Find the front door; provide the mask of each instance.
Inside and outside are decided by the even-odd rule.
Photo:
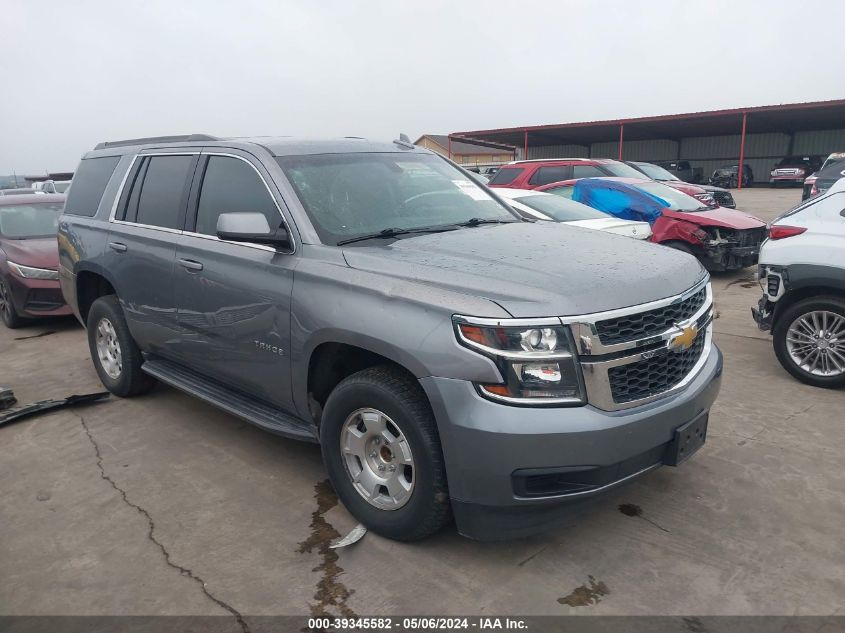
[[[295,257],[264,245],[224,242],[216,237],[217,219],[221,213],[258,212],[266,216],[271,227],[277,229],[283,222],[282,213],[266,183],[267,176],[259,162],[246,153],[238,154],[233,151],[225,155],[204,152],[197,170],[197,180],[191,198],[185,230],[178,244],[174,269],[174,282],[178,323],[181,331],[180,356],[189,367],[284,409],[292,410],[290,371],[290,307]]]

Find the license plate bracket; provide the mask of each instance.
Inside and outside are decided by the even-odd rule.
[[[664,461],[664,465],[677,466],[685,461],[705,443],[709,416],[709,411],[704,413],[683,425],[675,429],[673,438],[667,449]]]

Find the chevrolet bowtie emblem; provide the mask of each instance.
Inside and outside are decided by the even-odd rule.
[[[685,351],[691,347],[697,336],[699,331],[697,326],[693,325],[681,329],[680,333],[669,340],[668,346],[671,351],[676,352],[680,352]]]

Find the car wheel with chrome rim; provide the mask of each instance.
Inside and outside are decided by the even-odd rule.
[[[799,380],[815,386],[831,388],[845,386],[845,300],[831,296],[804,299],[787,308],[777,319],[773,333],[775,352],[783,367]]]
[[[404,541],[419,540],[439,530],[449,520],[450,508],[444,461],[430,404],[416,379],[397,366],[383,365],[362,370],[343,379],[327,397],[320,424],[321,448],[332,485],[347,509],[369,529],[386,537]]]
[[[86,322],[89,348],[96,370],[104,386],[113,394],[125,397],[141,394],[149,390],[155,382],[153,378],[141,371],[143,361],[140,350],[129,332],[118,298],[112,294],[95,300],[89,309]]]

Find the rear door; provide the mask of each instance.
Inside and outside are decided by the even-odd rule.
[[[270,189],[271,179],[259,160],[247,152],[236,150],[203,152],[190,198],[187,222],[177,250],[174,277],[179,326],[182,332],[180,355],[186,364],[197,371],[285,409],[292,410],[290,371],[290,307],[295,259],[292,252],[282,252],[271,246],[221,241],[216,236],[217,219],[221,213],[256,212],[264,214],[273,229],[285,224],[278,192]]]
[[[130,331],[141,348],[168,357],[173,356],[173,341],[177,323],[172,280],[176,243],[183,226],[188,195],[200,152],[174,150],[170,152],[139,154],[129,169],[111,219],[104,265],[112,274]]]

